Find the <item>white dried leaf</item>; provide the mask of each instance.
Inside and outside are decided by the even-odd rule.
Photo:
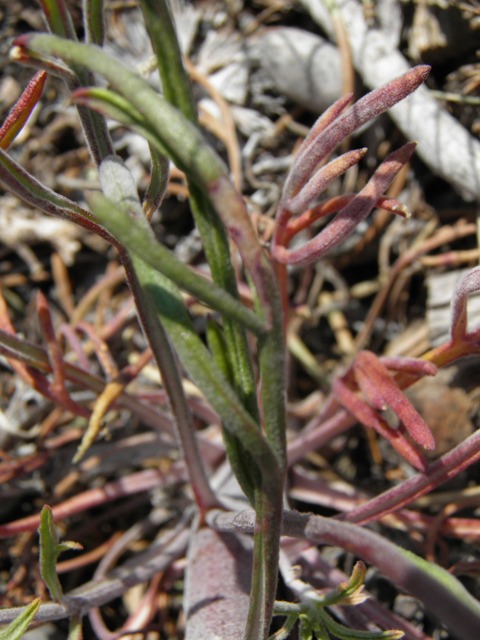
[[[32,245],[44,242],[51,244],[59,254],[64,262],[68,266],[73,264],[75,255],[81,248],[80,240],[84,238],[86,233],[81,227],[69,221],[43,215],[22,205],[15,196],[5,195],[2,199],[2,205],[0,209],[0,227],[2,231],[1,241],[5,246],[15,249],[21,245]]]
[[[256,61],[269,76],[276,92],[283,94],[296,103],[315,113],[321,113],[341,96],[342,88],[342,74],[340,56],[338,48],[319,36],[300,29],[287,27],[279,27],[266,30],[249,41],[249,51],[252,61]]]
[[[244,105],[246,101],[248,92],[248,81],[249,71],[247,63],[244,61],[242,62],[233,62],[209,76],[209,80],[213,87],[218,90],[223,97],[230,102],[239,105]]]
[[[210,30],[207,35],[198,52],[197,59],[197,67],[203,74],[208,75],[234,62],[240,63],[244,62],[246,58],[240,34],[223,31]]]
[[[236,105],[232,105],[231,110],[235,123],[238,128],[244,136],[249,137],[256,132],[260,132],[267,137],[273,134],[275,127],[274,123],[267,117],[256,110]]]

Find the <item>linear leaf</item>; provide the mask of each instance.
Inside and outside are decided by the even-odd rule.
[[[45,505],[42,510],[40,517],[40,524],[38,530],[40,538],[40,569],[42,577],[49,590],[53,600],[60,604],[64,604],[64,599],[63,590],[59,580],[56,568],[56,564],[58,556],[62,551],[69,549],[80,549],[83,547],[77,543],[67,541],[60,544],[58,534],[55,527],[53,514],[52,510],[49,506]]]
[[[21,612],[15,620],[8,625],[5,629],[0,632],[0,640],[20,640],[20,639],[26,631],[30,623],[33,619],[39,608],[41,602],[41,598],[36,598],[26,607]]]
[[[99,194],[95,193],[90,198],[90,203],[94,211],[95,216],[110,233],[131,252],[138,256],[156,270],[162,273],[176,284],[216,310],[236,320],[258,335],[264,334],[266,327],[262,318],[246,307],[224,290],[202,276],[195,273],[178,259],[174,254],[157,242],[149,225],[144,216],[133,218]]]

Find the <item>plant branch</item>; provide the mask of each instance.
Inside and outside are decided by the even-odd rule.
[[[315,544],[326,544],[341,547],[375,566],[391,580],[425,603],[426,607],[452,630],[461,640],[477,640],[480,621],[480,604],[463,586],[458,580],[445,570],[399,547],[378,534],[358,526],[319,516],[288,511],[284,512],[282,535],[307,539]],[[217,512],[209,513],[208,520],[210,525],[222,531],[240,531],[247,532],[254,530],[254,513],[250,511],[235,513]]]

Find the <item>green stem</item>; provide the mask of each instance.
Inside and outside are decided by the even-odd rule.
[[[105,34],[104,4],[104,0],[83,0],[83,15],[85,34],[85,41],[89,44],[96,44],[103,47]]]
[[[204,277],[197,274],[184,264],[171,252],[156,241],[152,231],[144,216],[135,219],[126,212],[114,207],[108,200],[98,193],[92,193],[90,199],[90,203],[97,219],[121,244],[148,264],[154,269],[169,278],[179,286],[216,310],[242,323],[255,333],[262,335],[265,331],[265,325],[261,318],[225,291]]]
[[[150,38],[156,55],[165,98],[180,110],[187,119],[198,126],[197,111],[175,29],[174,23],[166,0],[140,0]],[[219,216],[202,190],[194,184],[190,184],[190,200],[192,212],[201,235],[214,282],[239,299],[236,278],[231,259],[228,237]],[[227,317],[224,321],[227,352],[234,375],[234,385],[242,400],[254,419],[259,421],[259,413],[252,362],[245,330]]]
[[[105,120],[101,115],[79,105],[77,108],[89,150],[93,160],[98,165],[103,158],[114,153],[113,147]],[[77,38],[72,19],[64,0],[40,0],[48,25],[53,33],[72,42],[76,42]],[[85,25],[87,40],[102,45],[104,40],[100,33],[103,29],[103,7],[102,0],[84,0],[84,9]],[[83,86],[94,84],[93,75],[77,65],[73,63],[68,65],[76,78],[70,80],[66,79],[66,83],[70,90]]]
[[[131,265],[127,254],[121,258],[127,273],[129,285],[132,291],[141,322],[151,347],[164,384],[175,421],[177,433],[197,504],[202,512],[220,504],[210,486],[200,452],[190,411],[186,399],[178,364],[170,342],[163,326],[149,299],[142,288]]]
[[[127,251],[122,247],[120,253],[131,289],[134,296],[139,316],[161,374],[162,378],[176,423],[178,440],[183,452],[197,502],[202,512],[219,503],[210,487],[200,453],[190,412],[183,389],[183,385],[178,365],[170,342],[162,324],[150,301],[149,297],[139,282]],[[99,169],[99,177],[102,190],[119,209],[126,202],[138,220],[144,220],[142,208],[137,193],[135,182],[128,168],[116,157],[104,159]],[[117,209],[113,205],[110,209]]]
[[[179,45],[174,24],[168,4],[165,0],[140,0],[140,4],[152,45],[157,58],[157,63],[161,79],[164,96],[169,102],[181,110],[185,117],[193,123],[197,123],[197,110],[193,97],[190,84]]]

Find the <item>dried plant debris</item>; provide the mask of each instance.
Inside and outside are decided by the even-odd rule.
[[[0,223],[2,227],[2,234],[1,241],[8,248],[16,250],[23,245],[29,245],[34,246],[40,243],[50,243],[55,251],[57,251],[66,265],[70,266],[74,263],[75,255],[81,248],[81,243],[85,238],[85,233],[77,226],[67,221],[46,217],[26,207],[15,197],[5,195],[1,197],[0,216]]]
[[[292,27],[277,27],[252,36],[249,41],[249,54],[267,76],[276,92],[284,95],[306,109],[318,114],[322,112],[341,96],[342,88],[341,63],[339,49],[320,36]]]

